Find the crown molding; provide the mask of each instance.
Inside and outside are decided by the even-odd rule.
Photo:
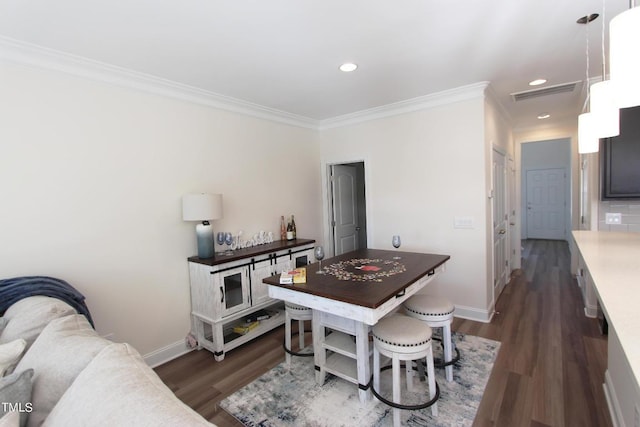
[[[151,75],[108,64],[6,37],[0,35],[0,62],[10,63],[61,72],[109,84],[177,99],[276,122],[316,130],[318,129],[318,121],[305,117],[266,107],[260,105],[197,88]]]
[[[334,118],[323,120],[319,122],[319,130],[323,130],[351,125],[373,120],[441,106],[478,98],[483,98],[489,83],[485,81],[435,93],[373,108],[340,116]]]
[[[489,82],[481,82],[390,104],[323,120],[318,120],[274,109],[147,74],[51,49],[0,35],[0,63],[10,63],[60,72],[117,86],[181,100],[236,113],[285,124],[315,130],[324,130],[436,107],[485,96]]]
[[[488,102],[491,102],[498,110],[503,116],[505,120],[506,120],[510,127],[513,127],[513,118],[510,113],[499,100],[499,98],[491,84],[489,84],[486,89],[485,96]]]

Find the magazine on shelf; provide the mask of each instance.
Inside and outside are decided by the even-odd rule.
[[[265,309],[261,309],[245,317],[245,322],[248,323],[252,323],[256,321],[265,320],[270,318],[272,314],[266,310]]]
[[[303,268],[298,268],[293,270],[287,271],[282,271],[280,278],[280,284],[289,284],[302,283],[306,283],[306,267],[301,267]]]

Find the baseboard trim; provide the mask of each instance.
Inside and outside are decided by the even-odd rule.
[[[188,353],[193,350],[186,347],[185,341],[181,340],[168,345],[152,352],[143,355],[143,358],[148,365],[153,368],[168,362],[176,358]],[[481,310],[476,308],[456,305],[454,315],[460,318],[486,323],[490,322],[494,313],[493,311],[485,310]]]
[[[143,358],[148,365],[153,368],[168,362],[193,350],[186,347],[185,341],[181,340],[149,353],[145,354]]]
[[[586,317],[592,318],[596,318],[597,316],[597,306],[585,306],[584,311]]]
[[[606,400],[609,410],[613,427],[625,427],[624,421],[618,401],[615,390],[611,381],[611,378],[607,369],[605,372],[605,382],[603,383],[603,387]]]
[[[456,305],[455,308],[454,316],[465,319],[470,320],[476,321],[484,323],[490,323],[494,313],[494,311],[485,310],[477,309],[478,308]]]

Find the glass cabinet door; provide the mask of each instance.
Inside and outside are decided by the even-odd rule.
[[[219,281],[219,293],[222,317],[232,314],[250,306],[247,266],[239,268],[217,273]]]
[[[315,262],[315,260],[313,256],[313,250],[308,250],[303,252],[295,254],[294,253],[294,257],[295,267],[297,268],[304,267],[311,263]]]

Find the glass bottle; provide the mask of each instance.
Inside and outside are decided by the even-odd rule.
[[[281,217],[280,230],[280,240],[284,241],[287,238],[286,233],[286,229],[285,222],[283,214]]]
[[[287,240],[293,240],[294,238],[293,236],[292,225],[290,221],[287,226],[286,236]]]
[[[291,215],[291,223],[293,235],[293,239],[296,239],[297,237],[296,226],[294,218],[294,215]]]

